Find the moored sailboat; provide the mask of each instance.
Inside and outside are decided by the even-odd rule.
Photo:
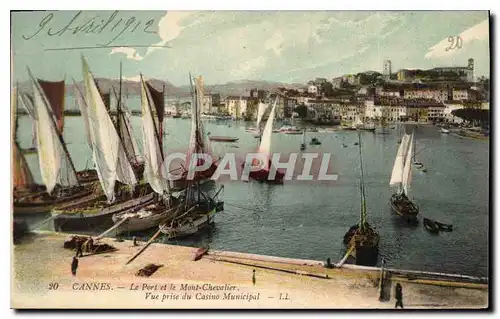
[[[276,100],[274,104],[268,119],[263,132],[260,144],[258,148],[258,153],[261,154],[261,159],[255,159],[249,164],[253,167],[262,167],[257,170],[250,170],[249,174],[249,178],[257,181],[262,182],[277,184],[283,184],[284,173],[283,173],[276,169],[276,174],[274,178],[270,177],[269,175],[271,167],[270,150],[271,152],[271,141],[276,105]],[[243,166],[248,164],[247,163],[243,163]]]
[[[344,236],[344,244],[350,253],[350,255],[354,257],[356,265],[374,265],[377,263],[378,255],[378,248],[380,237],[376,230],[372,226],[368,224],[367,220],[366,203],[364,182],[361,135],[358,129],[358,140],[360,163],[360,174],[361,178],[360,185],[361,205],[359,222],[351,227]]]
[[[30,70],[28,71],[33,88],[33,103],[30,113],[36,123],[36,131],[38,155],[41,175],[45,187],[45,191],[33,193],[18,198],[14,200],[14,213],[18,214],[42,212],[47,212],[47,209],[54,205],[63,204],[84,198],[92,197],[92,184],[84,184],[79,180],[78,175],[71,158],[59,127],[62,127],[62,122],[56,122],[58,119],[54,113],[46,92],[48,92],[53,101],[64,98],[57,98],[58,93],[64,95],[64,90],[60,90],[58,85],[56,89],[52,90],[52,86],[44,82],[35,79]],[[44,90],[40,83],[44,83]]]
[[[412,146],[413,140],[413,133],[411,134],[405,134],[402,139],[394,164],[390,181],[390,186],[398,186],[397,191],[391,196],[390,201],[391,206],[396,215],[406,218],[409,221],[415,220],[419,212],[419,207],[408,198],[408,189],[410,185],[412,174],[412,154],[413,150]]]
[[[150,88],[141,76],[141,108],[143,144],[145,160],[144,178],[156,194],[154,202],[143,208],[137,211],[131,212],[126,211],[112,216],[113,221],[117,226],[116,233],[138,231],[158,226],[169,214],[173,213],[172,205],[176,205],[177,200],[173,197],[169,183],[165,176],[163,167],[164,159],[164,153],[160,141],[161,137],[159,127],[162,127],[162,119],[155,115],[153,111],[157,102],[152,97]]]
[[[136,187],[137,182],[136,173],[133,169],[114,124],[110,116],[109,111],[85,60],[82,56],[83,74],[85,89],[85,98],[88,121],[93,159],[98,175],[102,192],[95,192],[95,198],[87,201],[78,201],[54,208],[52,212],[55,216],[54,221],[56,229],[65,230],[96,228],[112,225],[112,215],[118,212],[132,208],[137,209],[152,202],[153,196],[151,188],[146,184],[142,184]]]

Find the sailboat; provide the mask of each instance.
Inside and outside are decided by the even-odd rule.
[[[370,131],[374,132],[376,128],[374,124],[372,123],[364,123],[361,119],[360,117],[357,117],[355,122],[354,125],[356,128],[357,129],[366,131]]]
[[[262,155],[262,158],[265,158],[265,163],[260,163],[258,159],[254,159],[250,165],[255,166],[264,167],[261,169],[256,171],[252,170],[249,174],[249,178],[260,182],[264,182],[276,184],[283,184],[284,173],[277,170],[275,178],[270,178],[269,175],[271,164],[270,154],[271,146],[271,140],[276,107],[277,101],[275,101],[274,105],[268,118],[262,135],[260,144],[258,148],[258,153]],[[243,166],[247,164],[244,162]]]
[[[167,220],[159,226],[159,231],[167,235],[169,239],[187,236],[195,233],[214,223],[213,222],[215,214],[223,209],[223,203],[216,200],[217,196],[223,188],[221,187],[218,193],[212,197],[204,193],[201,189],[201,177],[209,175],[204,174],[192,179],[186,179],[186,187],[180,195],[182,204],[178,206],[173,214],[167,217]],[[192,117],[193,121],[191,138],[189,147],[188,158],[188,167],[201,164],[199,159],[193,162],[191,158],[192,154],[206,153],[207,146],[202,124],[200,120],[200,114],[198,106],[201,104],[201,99],[203,95],[203,81],[200,76],[195,79],[195,103],[193,103],[194,109]],[[215,164],[211,164],[216,168]]]
[[[92,184],[85,184],[79,179],[72,160],[68,151],[66,145],[59,127],[62,127],[61,121],[56,122],[57,118],[54,113],[49,100],[45,92],[49,92],[54,101],[58,93],[64,95],[64,90],[53,89],[47,82],[41,82],[35,79],[30,70],[28,71],[33,88],[34,99],[33,100],[33,105],[28,107],[36,123],[37,133],[37,145],[39,162],[41,175],[45,188],[45,192],[39,192],[15,199],[14,204],[14,214],[42,212],[52,205],[58,205],[83,199],[92,198]],[[45,83],[43,90],[40,83]]]
[[[86,112],[81,114],[87,116],[91,141],[93,161],[97,170],[100,183],[100,190],[96,188],[96,198],[88,201],[76,201],[53,209],[55,228],[61,230],[69,230],[108,227],[113,224],[111,217],[118,212],[133,208],[137,209],[152,202],[154,198],[151,187],[147,184],[137,184],[136,174],[128,158],[123,145],[102,96],[99,91],[97,85],[85,59],[82,56],[83,73],[85,92],[85,108]]]
[[[257,126],[246,129],[247,132],[252,132],[254,137],[256,138],[260,138],[262,134],[260,126],[263,116],[269,105],[264,103],[260,102],[259,103],[257,113],[256,125]]]
[[[412,173],[411,167],[412,165],[412,154],[413,150],[412,146],[413,140],[413,133],[411,134],[405,134],[399,147],[392,171],[390,182],[390,186],[398,186],[397,192],[391,196],[390,201],[391,206],[396,215],[406,218],[409,222],[415,220],[419,212],[419,207],[408,198],[408,189],[410,185]]]
[[[366,265],[371,266],[376,264],[378,257],[379,234],[377,232],[367,221],[366,202],[365,193],[362,154],[361,132],[358,130],[358,142],[360,161],[360,175],[361,179],[360,184],[361,206],[360,213],[360,218],[358,223],[350,228],[345,235],[343,242],[351,256],[355,258],[355,263],[358,265]]]
[[[189,147],[189,151],[187,155],[187,160],[189,161],[192,154],[198,153],[209,154],[210,146],[210,141],[207,137],[207,135],[204,130],[203,124],[201,120],[200,105],[202,105],[203,97],[203,78],[199,76],[195,78],[195,85],[193,95],[192,112],[191,121],[192,119],[191,127],[191,131]],[[209,181],[210,179],[217,169],[217,164],[214,160],[210,166],[210,167],[202,171],[196,171],[193,177],[193,180],[198,181],[202,181],[202,183]],[[186,187],[188,178],[189,171],[184,168],[180,176],[174,180],[174,189],[182,189]],[[198,161],[197,166],[201,166],[205,163],[202,163],[203,159],[199,158]],[[194,152],[195,147],[199,147],[200,152]]]
[[[122,212],[114,215],[112,218],[116,226],[116,233],[130,232],[143,230],[155,227],[165,220],[168,215],[174,212],[173,206],[178,204],[176,199],[170,194],[172,194],[169,182],[164,176],[163,167],[164,158],[159,127],[162,127],[160,118],[154,115],[155,106],[158,101],[153,100],[150,88],[141,76],[141,109],[143,141],[145,161],[144,179],[150,185],[156,194],[154,202],[138,210]]]

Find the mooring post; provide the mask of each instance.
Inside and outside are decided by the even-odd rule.
[[[384,297],[383,299],[384,292],[383,294],[384,276],[384,264],[385,260],[386,259],[382,258],[380,271],[379,288],[379,301],[383,301]]]

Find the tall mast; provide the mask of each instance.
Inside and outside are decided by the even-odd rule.
[[[360,130],[358,128],[358,143],[359,147],[360,167],[361,182],[360,184],[361,202],[360,221],[359,228],[362,232],[364,230],[366,222],[366,202],[364,186],[364,175],[363,170],[362,151],[362,147]]]
[[[122,96],[122,63],[120,60],[120,69],[119,88],[118,98],[117,107],[117,115],[116,122],[118,130],[117,131],[120,138],[120,139],[124,140],[123,139],[120,133],[120,124],[121,118],[120,120],[121,114],[121,106],[122,100],[121,102]]]

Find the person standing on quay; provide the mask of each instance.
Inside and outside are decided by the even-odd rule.
[[[76,273],[78,266],[78,259],[75,255],[75,257],[73,257],[73,260],[71,266],[71,271],[73,276],[77,275],[76,274]]]
[[[395,308],[399,308],[397,307],[400,306],[402,310],[403,308],[403,298],[402,287],[400,283],[397,283],[395,289],[395,295],[396,301]]]
[[[254,286],[255,286],[256,280],[256,273],[255,269],[253,269],[253,273],[252,280]]]

